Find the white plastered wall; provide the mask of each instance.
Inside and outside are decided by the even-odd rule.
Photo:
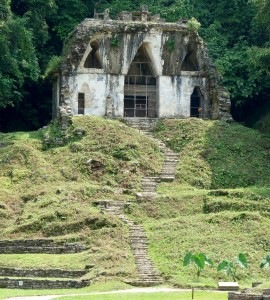
[[[85,114],[88,115],[104,116],[106,113],[106,101],[107,97],[111,97],[113,102],[113,108],[116,116],[122,117],[123,115],[124,81],[124,76],[113,75],[107,74],[88,74],[77,74],[76,77],[70,77],[69,82],[70,92],[71,96],[72,112],[76,116],[78,113],[78,93],[84,93],[85,97]]]
[[[159,117],[166,117],[185,118],[190,117],[190,113],[191,95],[193,91],[196,86],[200,87],[201,91],[203,91],[205,87],[205,77],[203,79],[189,75],[184,75],[180,76],[159,76]]]
[[[206,78],[202,78],[200,77],[182,74],[181,79],[181,107],[182,115],[185,117],[190,117],[191,93],[192,94],[193,92],[195,87],[199,87],[203,95],[205,93],[204,92],[206,84]]]
[[[181,85],[181,80],[180,76],[160,76],[159,79],[159,117],[179,117],[181,114],[181,106],[180,102],[181,93],[180,95]]]

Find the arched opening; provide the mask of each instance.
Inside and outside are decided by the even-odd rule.
[[[190,117],[202,117],[203,113],[202,108],[203,97],[199,87],[195,87],[192,94],[191,93],[190,110]]]
[[[181,67],[181,71],[199,71],[199,66],[195,55],[193,54],[195,53],[189,52],[185,57],[184,61],[182,63]]]
[[[149,56],[144,46],[141,46],[138,51],[133,61],[130,66],[128,73],[125,77],[124,102],[124,117],[146,117],[153,118],[157,117],[156,90],[156,79],[152,64]]]
[[[98,50],[100,45],[98,41],[92,41],[90,44],[90,45],[92,49],[86,59],[84,64],[84,68],[89,68],[102,69],[102,65],[100,56]]]

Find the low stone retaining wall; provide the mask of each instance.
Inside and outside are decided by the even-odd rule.
[[[61,289],[78,288],[82,288],[88,286],[90,282],[87,280],[78,281],[70,280],[66,281],[60,280],[45,280],[17,279],[13,279],[3,278],[5,279],[0,279],[0,288],[17,289]]]
[[[79,243],[70,243],[58,242],[58,243],[53,240],[39,239],[34,240],[4,240],[0,241],[0,254],[8,254],[37,253],[60,254],[64,253],[66,254],[71,253],[75,253],[83,251],[87,248]]]
[[[40,269],[30,269],[10,268],[0,268],[0,276],[10,277],[36,277],[57,278],[79,278],[83,276],[89,272],[89,270],[71,270],[51,269],[46,270]]]
[[[238,292],[229,292],[228,295],[228,300],[270,300],[270,295],[265,295],[253,294],[249,294]]]

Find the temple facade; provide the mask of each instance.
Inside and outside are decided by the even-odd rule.
[[[86,19],[75,28],[68,38],[63,51],[61,65],[54,76],[53,97],[53,117],[56,117],[60,106],[69,106],[73,115],[83,114],[88,115],[105,116],[115,118],[132,117],[147,118],[179,118],[198,117],[210,119],[231,119],[229,94],[220,84],[220,76],[208,57],[207,50],[202,40],[196,32],[190,28],[189,21],[184,20],[174,23],[164,22],[158,15],[152,16],[146,6],[142,6],[139,12],[122,12],[116,20],[111,20],[108,10],[101,14],[95,14],[94,19]]]

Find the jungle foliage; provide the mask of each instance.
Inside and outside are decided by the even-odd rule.
[[[63,43],[69,32],[85,17],[92,17],[95,10],[99,12],[109,7],[111,17],[116,17],[121,10],[137,10],[144,1],[140,0],[48,0],[0,0],[0,48],[1,52],[0,65],[0,130],[33,129],[45,124],[50,120],[51,102],[50,82],[43,76],[51,58],[60,55]],[[270,58],[270,17],[269,0],[233,0],[228,3],[222,0],[211,0],[207,1],[199,0],[148,0],[149,10],[154,14],[158,13],[168,21],[176,21],[183,18],[195,18],[202,24],[199,32],[208,45],[210,55],[223,76],[223,81],[231,93],[234,119],[241,121],[246,121],[246,115],[250,116],[255,107],[264,105],[269,97],[270,78],[269,74]],[[254,117],[253,124],[262,115]],[[6,119],[12,112],[13,118]]]

